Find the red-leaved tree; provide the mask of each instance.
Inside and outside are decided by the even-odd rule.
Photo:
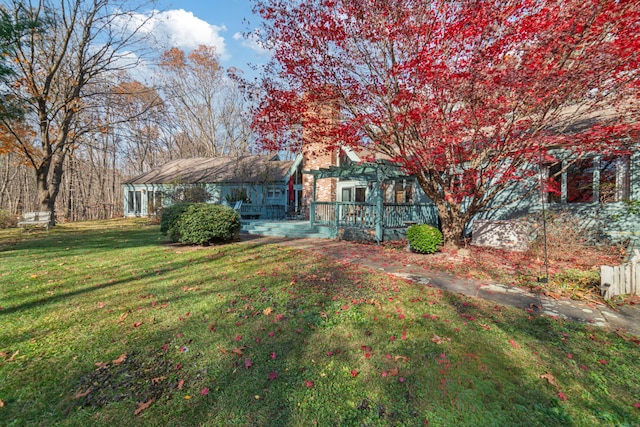
[[[463,0],[256,0],[255,9],[264,19],[263,41],[275,54],[263,77],[265,95],[255,113],[254,124],[266,148],[299,150],[302,140],[291,135],[303,125],[305,140],[327,141],[327,149],[345,146],[387,155],[415,177],[425,193],[437,206],[445,241],[455,246],[472,216],[500,206],[494,203],[498,194],[514,185],[522,185],[536,169],[527,166],[552,158],[549,149],[562,147],[579,155],[627,150],[638,130],[638,111],[640,32],[640,0]],[[307,113],[324,104],[336,111],[335,120],[321,120]]]

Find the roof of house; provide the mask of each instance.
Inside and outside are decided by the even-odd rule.
[[[179,159],[170,161],[163,165],[125,181],[124,184],[168,184],[172,183],[191,184],[218,183],[251,183],[284,182],[294,161],[280,161],[277,156],[261,155],[253,156]]]

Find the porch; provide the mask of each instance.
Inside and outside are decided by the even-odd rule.
[[[384,203],[380,206],[372,203],[356,202],[312,202],[308,220],[275,218],[243,219],[242,224],[242,231],[248,233],[274,236],[302,238],[308,237],[319,238],[336,238],[346,240],[369,241],[385,241],[396,240],[404,238],[408,225],[415,223],[424,223],[437,226],[438,222],[437,210],[434,204]]]

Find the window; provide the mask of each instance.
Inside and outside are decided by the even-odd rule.
[[[142,195],[141,191],[128,191],[128,213],[140,214],[141,212],[142,199]]]
[[[158,211],[162,206],[162,192],[158,191],[147,191],[147,213],[156,215]]]
[[[413,180],[397,180],[394,185],[393,189],[394,193],[394,203],[412,203],[413,195]]]
[[[546,201],[550,203],[592,203],[596,201],[607,203],[625,200],[629,198],[629,156],[604,156],[593,158],[559,162],[545,166],[543,174],[547,176],[545,188],[541,191],[546,192]]]
[[[594,201],[594,191],[593,187],[594,183],[593,174],[594,170],[593,163],[594,163],[593,159],[585,159],[581,160],[577,160],[569,165],[566,172],[567,178],[567,182],[566,199],[567,203],[590,203]]]
[[[604,203],[623,201],[629,199],[630,176],[629,169],[629,164],[630,160],[629,156],[603,156],[600,161],[599,186],[599,202]]]
[[[341,200],[343,202],[349,202],[353,201],[352,198],[352,188],[348,187],[350,188],[342,188],[341,197],[342,195]]]
[[[280,197],[281,193],[281,189],[278,187],[268,187],[267,190],[267,199],[275,199]]]
[[[365,187],[356,187],[355,190],[355,202],[365,202],[366,200],[366,191]]]

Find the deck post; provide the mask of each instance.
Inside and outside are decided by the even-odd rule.
[[[310,204],[309,211],[309,215],[310,227],[314,227],[315,215],[315,208],[317,188],[317,180],[315,175],[313,175],[313,187],[312,200]]]
[[[383,226],[384,204],[384,195],[382,189],[384,179],[383,174],[379,165],[377,171],[377,194],[376,205],[375,226],[376,241],[379,245],[383,240]]]

